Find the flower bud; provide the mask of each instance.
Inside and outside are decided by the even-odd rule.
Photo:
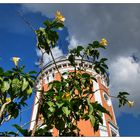
[[[59,21],[60,22],[64,22],[65,21],[65,17],[62,15],[60,11],[56,11],[55,15],[55,19]]]
[[[108,45],[108,41],[104,38],[102,38],[100,42],[100,45],[107,46]]]
[[[129,107],[133,107],[134,105],[134,101],[128,101],[128,105]]]
[[[14,62],[15,66],[18,66],[18,63],[20,59],[19,57],[12,57],[12,61]]]

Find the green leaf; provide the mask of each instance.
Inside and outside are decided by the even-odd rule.
[[[91,99],[87,98],[87,102],[89,107],[89,114],[91,115],[93,112],[93,107],[91,103],[90,104],[90,100]]]
[[[60,22],[56,24],[52,27],[56,29],[63,28],[64,27],[63,23],[60,23]]]
[[[27,129],[21,129],[23,128],[15,124],[13,126],[24,136],[30,136],[30,135]]]
[[[96,82],[97,82],[97,78],[93,77],[90,78],[95,81]]]
[[[93,115],[89,115],[90,121],[92,125],[93,127],[95,123],[95,117]]]
[[[83,46],[77,46],[76,51],[75,49],[76,53],[75,51],[76,55],[77,56],[79,57],[80,53],[84,48]]]
[[[62,119],[64,118],[57,118],[55,124],[56,129],[58,129],[60,131],[64,130],[66,125],[66,122]]]
[[[49,20],[46,20],[43,24],[47,26],[48,28],[51,24],[51,22]]]
[[[99,42],[98,41],[94,41],[93,43],[93,47],[97,46],[96,47],[98,46],[99,48]]]
[[[97,119],[94,124],[94,132],[98,131],[99,127],[99,121]]]
[[[82,77],[86,79],[91,77],[90,76],[88,73],[84,73],[83,72]]]
[[[100,62],[104,63],[104,62],[108,60],[107,58],[101,58]]]
[[[29,83],[25,78],[23,78],[22,87],[22,91],[23,91],[28,87]]]
[[[5,136],[3,137],[9,136],[7,137],[11,136],[9,137],[13,136],[11,137],[15,136],[19,136],[17,133],[13,132],[9,131],[11,132],[8,131],[4,131],[6,132],[0,132],[0,136]]]
[[[11,135],[15,136],[19,136],[17,133],[13,132],[8,132],[7,134],[11,136]]]
[[[72,55],[69,55],[68,59],[70,62],[72,66],[73,66],[77,65],[75,63],[75,59],[74,55],[70,54]]]
[[[57,103],[55,104],[59,107],[58,108],[62,107],[64,103]]]
[[[52,133],[48,131],[52,128],[44,127],[46,128],[41,129],[43,128],[38,128],[36,131],[34,136],[52,136]]]
[[[119,92],[120,97],[121,96],[128,95],[130,94],[126,92]]]
[[[69,111],[68,107],[62,107],[62,111],[66,114],[67,118],[70,113],[70,109]]]
[[[0,75],[4,74],[2,73],[4,72],[2,67],[0,67]]]
[[[77,51],[79,52],[83,50],[85,48],[82,46],[77,46]]]
[[[55,110],[55,108],[53,107],[49,107],[49,111],[53,113]]]
[[[37,72],[35,71],[30,71],[29,74],[37,74]]]
[[[106,111],[106,107],[105,109],[101,104],[97,104],[97,108],[99,115],[102,115],[102,113],[106,113],[107,114],[111,117],[111,115],[109,111],[107,109]]]
[[[26,91],[29,96],[32,92],[32,89],[30,85],[26,90]]]
[[[8,81],[3,81],[2,85],[1,90],[3,93],[9,89],[10,87],[10,85]]]
[[[88,120],[89,118],[89,114],[87,113],[83,115],[82,118],[83,119]]]
[[[50,101],[47,102],[47,103],[50,107],[54,105],[54,103]]]
[[[19,79],[15,78],[12,80],[12,85],[11,85],[14,90],[17,90],[21,88],[21,81],[20,83]]]

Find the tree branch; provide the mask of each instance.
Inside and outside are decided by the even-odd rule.
[[[2,105],[2,106],[0,110],[0,119],[2,118],[4,110],[5,110],[6,106],[10,103],[12,102],[10,101],[6,102]],[[1,126],[1,122],[2,124],[4,120],[2,120],[4,119],[0,120],[0,124]]]

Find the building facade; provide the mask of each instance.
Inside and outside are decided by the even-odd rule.
[[[96,132],[94,132],[93,127],[92,127],[90,122],[88,121],[79,121],[78,126],[80,129],[80,134],[84,136],[119,136],[119,132],[118,129],[114,112],[112,104],[111,99],[108,95],[110,95],[109,90],[108,84],[108,80],[107,76],[103,76],[96,74],[96,73],[93,68],[92,64],[86,61],[83,64],[85,68],[86,66],[86,72],[90,73],[92,75],[96,75],[97,82],[93,81],[93,88],[95,92],[97,90],[97,91],[93,96],[92,100],[95,101],[97,101],[109,111],[112,116],[112,118],[111,118],[106,114],[103,113],[103,117],[102,115],[103,121],[103,125],[101,125],[99,126],[99,130]],[[42,73],[39,74],[37,80],[37,88],[40,89],[41,89],[42,85],[42,75],[43,77],[43,85],[45,90],[47,90],[47,87],[48,83],[53,81],[54,80],[58,80],[61,78],[60,77],[57,71],[53,62],[51,62],[45,66]],[[39,106],[38,101],[40,98],[40,94],[41,93],[37,92],[34,100],[34,104],[32,112],[30,127],[29,129],[32,130],[34,126],[34,125],[38,124],[37,125],[41,124],[43,118],[42,117],[39,113]],[[57,65],[59,69],[60,72],[63,73],[69,71],[73,71],[74,69],[70,64],[70,63],[67,58],[68,57],[61,57],[57,59],[56,58]],[[58,130],[55,129],[51,130],[53,136],[59,136]],[[77,63],[76,67],[78,68],[81,63],[80,59],[77,59],[76,62]],[[102,90],[98,90],[99,89],[103,89]],[[66,78],[68,77],[63,77]]]

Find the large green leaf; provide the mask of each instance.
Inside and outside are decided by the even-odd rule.
[[[30,85],[26,90],[26,91],[29,96],[32,92],[32,89]]]
[[[69,55],[68,59],[73,67],[74,66],[76,65],[75,60],[75,59],[74,55],[70,54],[72,55]]]
[[[22,91],[23,91],[28,87],[29,83],[25,78],[23,78],[22,87]]]
[[[46,20],[43,24],[47,26],[48,28],[52,23],[48,20]]]
[[[90,104],[90,99],[88,97],[87,101],[89,108],[89,114],[91,115],[93,112],[93,107],[91,103]]]
[[[12,80],[12,85],[11,85],[14,90],[17,90],[21,88],[21,83],[19,79],[15,78]]]
[[[3,81],[1,89],[1,93],[2,91],[3,93],[9,89],[10,87],[10,85],[8,81]]]
[[[94,116],[90,114],[89,116],[91,124],[92,124],[93,127],[95,122],[95,117]]]
[[[97,109],[99,114],[100,113],[99,115],[103,115],[101,114],[104,113],[105,113],[109,115],[111,118],[111,115],[109,111],[107,109],[106,111],[106,107],[105,109],[101,104],[97,104]],[[101,112],[102,112],[102,113],[101,113]]]

